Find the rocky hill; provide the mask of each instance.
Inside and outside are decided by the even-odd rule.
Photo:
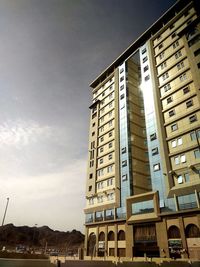
[[[44,247],[46,246],[59,249],[71,249],[81,247],[83,246],[84,236],[81,232],[74,230],[70,232],[55,231],[51,229],[47,226],[39,227],[33,227],[23,226],[17,227],[12,224],[8,224],[0,227],[0,244],[2,248],[3,246],[10,247],[15,247],[18,245],[22,245],[30,247]]]

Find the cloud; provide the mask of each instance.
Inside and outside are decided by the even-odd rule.
[[[44,138],[42,139],[50,138],[52,134],[53,131],[51,127],[47,125],[40,125],[36,122],[32,121],[26,121],[18,120],[16,121],[9,121],[5,122],[0,125],[0,147],[3,146],[14,146],[19,149],[30,144],[31,143],[36,143],[39,139]]]

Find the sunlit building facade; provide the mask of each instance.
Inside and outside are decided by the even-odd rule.
[[[85,257],[124,257],[129,258],[147,255],[153,257],[200,258],[200,34],[199,1],[180,0],[176,3],[143,34],[100,75],[90,84],[93,94],[90,117],[88,169],[86,190],[85,225]]]

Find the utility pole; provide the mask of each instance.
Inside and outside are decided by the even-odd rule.
[[[6,215],[9,202],[9,198],[8,196],[7,201],[4,214],[2,222],[2,227],[4,224],[4,223]]]

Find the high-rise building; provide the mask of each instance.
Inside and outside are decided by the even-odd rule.
[[[89,150],[85,214],[86,218],[85,225],[85,257],[126,257],[149,256],[185,258],[200,258],[200,15],[200,2],[196,0],[179,0],[129,47],[106,69],[91,83],[93,98],[90,110]]]

